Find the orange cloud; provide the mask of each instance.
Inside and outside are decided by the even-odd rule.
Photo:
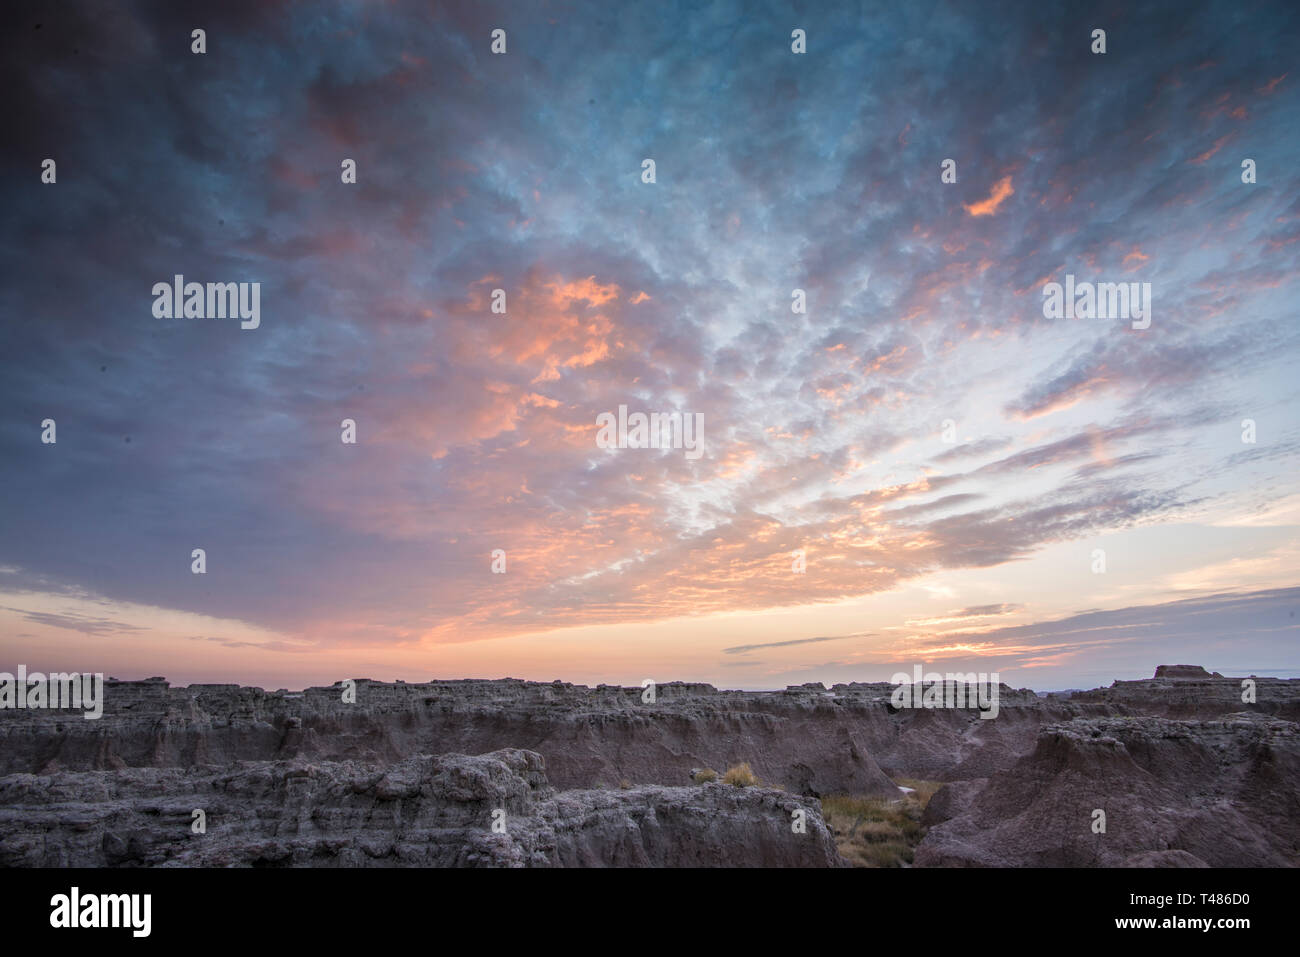
[[[1278,85],[1285,79],[1288,73],[1285,73],[1273,79],[1258,91],[1259,92],[1264,95],[1269,95],[1273,93]]]
[[[1205,152],[1188,161],[1192,164],[1198,165],[1206,161],[1217,153],[1229,139],[1231,135],[1226,135],[1215,142],[1213,146]]]
[[[968,213],[975,217],[991,215],[996,213],[1002,202],[1015,193],[1012,183],[1012,177],[1008,175],[1001,179],[995,184],[989,197],[976,203],[964,206]]]
[[[549,282],[544,287],[552,291],[555,302],[568,304],[576,300],[584,300],[593,305],[602,305],[617,298],[621,288],[615,283],[604,285],[598,283],[593,275],[584,279],[568,282]]]

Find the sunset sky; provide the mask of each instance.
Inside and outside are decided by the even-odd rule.
[[[9,111],[0,178],[0,670],[73,670],[296,688],[347,678],[515,677],[588,683],[699,680],[733,688],[888,678],[900,670],[995,671],[1016,687],[1091,687],[1185,661],[1230,674],[1300,675],[1300,297],[1300,6],[1276,4],[335,3],[228,2],[201,16],[184,4],[61,4],[11,23],[0,66]],[[151,288],[178,275],[197,282],[261,282],[261,323],[153,317]],[[1152,320],[1044,318],[1043,286],[1076,280],[1151,283]],[[597,448],[597,415],[631,411],[703,413],[704,451]],[[206,550],[206,575],[191,574],[192,549]],[[1093,28],[1107,30],[1107,53],[1091,53]],[[206,29],[207,53],[191,53],[192,29]],[[344,158],[357,161],[357,184],[340,182]],[[357,444],[340,441],[342,419],[356,420]],[[493,29],[506,30],[507,53],[490,53]],[[791,53],[793,29],[807,31],[807,53]],[[43,159],[57,160],[57,182],[41,183]],[[506,290],[507,314],[490,311],[494,288]],[[956,160],[956,183],[940,182],[943,160]],[[45,418],[57,422],[57,443],[40,441]],[[806,290],[807,313],[792,312],[792,290]]]

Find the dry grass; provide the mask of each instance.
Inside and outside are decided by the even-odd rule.
[[[724,783],[738,787],[756,786],[760,783],[747,761],[729,768],[723,777]]]
[[[898,799],[833,795],[822,799],[823,816],[834,835],[839,853],[857,867],[905,867],[911,865],[914,849],[925,834],[919,822],[926,805],[943,783],[901,778],[895,782],[915,790],[913,794],[900,794]]]
[[[943,782],[906,778],[896,778],[895,783],[903,787],[912,788],[915,792],[911,797],[919,801],[921,806],[922,810],[927,806],[932,796],[945,784]]]

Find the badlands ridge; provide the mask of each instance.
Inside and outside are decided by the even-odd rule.
[[[1114,682],[1109,688],[1047,695],[1001,686],[998,717],[984,721],[970,708],[896,710],[888,683],[811,684],[774,692],[720,691],[707,684],[659,684],[653,704],[642,702],[642,689],[503,680],[441,680],[422,683],[355,681],[355,703],[344,703],[341,684],[294,693],[228,685],[169,686],[164,679],[105,683],[102,719],[55,711],[0,711],[0,866],[845,866],[819,800],[838,794],[893,802],[901,793],[896,778],[944,782],[926,806],[913,866],[1296,866],[1300,859],[1300,679],[1253,678],[1255,700],[1243,704],[1243,680],[1177,664],[1160,667],[1152,679]],[[706,779],[699,769],[724,770],[748,762],[760,784],[746,788]]]

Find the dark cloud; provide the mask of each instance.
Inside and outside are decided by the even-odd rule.
[[[869,637],[863,633],[862,635],[828,636],[736,646],[721,649],[726,654],[744,654],[762,648],[781,647],[844,640],[851,638]]]
[[[1253,468],[1281,488],[1297,444],[1284,376],[1300,345],[1292,311],[1298,264],[1295,84],[1287,74],[1300,17],[1289,4],[1264,4],[1245,18],[1211,6],[1149,4],[1114,16],[1106,59],[1086,52],[1095,13],[1067,4],[994,4],[943,15],[907,4],[864,20],[850,6],[528,7],[474,3],[301,5],[242,1],[200,8],[164,3],[60,4],[5,36],[0,71],[13,110],[0,156],[5,222],[0,228],[0,496],[0,559],[27,583],[247,621],[305,641],[414,644],[427,633],[458,641],[529,629],[826,601],[880,592],[932,571],[1022,560],[1048,544],[1178,515]],[[1083,278],[1152,281],[1156,307],[1149,331],[1043,319],[1040,286],[1070,270]],[[619,407],[703,411],[708,455],[616,454],[594,448],[595,415]],[[150,287],[180,272],[193,280],[262,282],[262,328],[247,333],[224,321],[153,319]],[[1271,420],[1257,452],[1219,440],[1245,414]],[[967,210],[1007,177],[1012,190],[990,217]],[[1241,185],[1237,165],[1247,150],[1260,162],[1260,184]],[[948,417],[969,437],[949,449],[934,436]],[[809,30],[810,53],[789,54],[792,23]],[[508,27],[509,55],[487,52],[489,30]],[[485,572],[496,547],[509,551],[509,576]],[[202,22],[208,54],[189,53],[189,31]],[[341,419],[358,422],[359,445],[339,443]],[[357,186],[339,183],[341,159],[358,161]],[[58,185],[38,181],[45,156],[58,160]],[[937,180],[945,156],[960,164],[952,188]],[[188,570],[193,547],[208,551],[207,576]],[[488,311],[491,289],[508,291],[507,315]],[[38,442],[44,418],[58,421],[58,445]],[[643,157],[659,164],[653,188],[638,181]],[[792,551],[807,552],[809,575],[790,574]],[[791,312],[792,289],[807,292],[808,313]]]
[[[110,619],[72,613],[66,614],[34,611],[18,608],[3,606],[5,610],[18,613],[25,619],[36,623],[74,631],[89,635],[108,635],[124,633],[139,632],[143,629],[121,622]]]
[[[1024,608],[1024,604],[999,603],[976,606],[971,606],[952,612],[950,617],[959,618],[982,617],[995,616],[1009,614]]]

